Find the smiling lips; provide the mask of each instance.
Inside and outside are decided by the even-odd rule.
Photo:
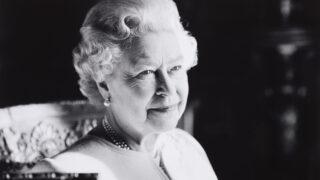
[[[149,111],[160,112],[160,113],[164,113],[175,110],[177,107],[179,103],[176,104],[168,106],[164,106],[155,108],[150,108]]]

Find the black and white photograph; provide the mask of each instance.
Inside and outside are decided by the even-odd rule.
[[[122,0],[0,0],[0,180],[228,180],[320,180],[320,1],[316,0]]]

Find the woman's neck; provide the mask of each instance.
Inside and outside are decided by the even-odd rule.
[[[117,121],[112,112],[108,111],[107,111],[106,115],[106,119],[105,119],[116,132],[120,136],[121,136],[130,148],[131,149],[135,151],[143,152],[147,152],[152,153],[152,152],[154,149],[155,143],[158,137],[159,133],[153,133],[149,134],[146,136],[138,136],[134,137],[121,128],[117,122]]]
[[[133,150],[138,151],[142,151],[140,144],[140,142],[139,138],[134,138],[127,133],[126,131],[121,128],[117,122],[116,118],[115,117],[112,112],[108,111],[107,110],[106,117],[105,121],[109,121],[108,122],[113,129],[115,130],[118,135],[122,137],[129,147]]]

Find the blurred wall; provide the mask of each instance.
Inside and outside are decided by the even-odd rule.
[[[6,106],[29,103],[76,99],[81,98],[77,85],[77,76],[72,66],[72,49],[78,42],[80,37],[78,31],[87,10],[93,2],[80,0],[68,1],[61,0],[49,1],[32,0],[28,1],[12,0],[1,0],[0,6],[2,16],[0,37],[2,37],[0,44],[1,48],[1,95],[0,106]]]

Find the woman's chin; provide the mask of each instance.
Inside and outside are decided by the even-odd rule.
[[[177,111],[174,111],[166,113],[152,112],[148,113],[148,119],[150,124],[155,131],[160,132],[168,131],[174,129],[177,125],[179,118],[179,114]]]

